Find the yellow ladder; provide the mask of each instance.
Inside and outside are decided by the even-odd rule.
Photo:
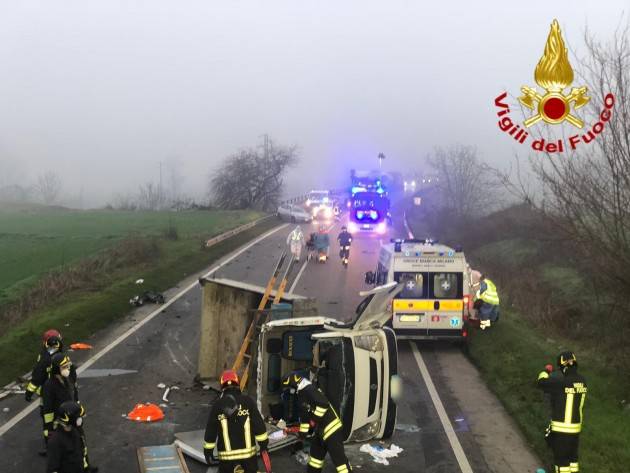
[[[264,322],[265,315],[264,310],[270,297],[278,278],[278,276],[286,258],[286,251],[280,257],[266,287],[261,300],[252,320],[232,368],[239,376],[241,390],[245,389],[248,380],[253,354],[249,353],[251,342],[257,337],[259,328]],[[290,272],[296,260],[292,257],[282,278],[273,303],[279,303],[284,293]],[[245,364],[243,360],[247,360]]]

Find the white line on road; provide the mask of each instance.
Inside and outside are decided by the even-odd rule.
[[[474,473],[470,465],[443,405],[435,387],[419,350],[414,341],[409,341],[414,356],[422,376],[437,412],[462,473]]]
[[[288,292],[288,294],[293,294],[293,292],[298,282],[306,268],[308,264],[308,259],[306,259],[295,279]]]
[[[77,374],[81,373],[87,369],[128,337],[133,334],[185,294],[198,285],[198,281],[195,281],[174,296],[149,315],[126,331],[112,342],[90,358],[77,369]],[[206,273],[203,277],[204,279],[252,247],[288,225],[284,224],[262,235],[230,256]],[[2,436],[29,414],[39,407],[39,402],[34,401],[0,427],[0,437]]]

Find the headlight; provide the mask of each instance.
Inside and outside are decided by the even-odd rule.
[[[364,442],[369,440],[375,437],[378,432],[380,428],[380,421],[374,421],[352,432],[348,440],[356,442]]]
[[[397,375],[392,375],[390,379],[390,396],[395,402],[402,398],[403,392],[403,387],[402,378]]]
[[[310,206],[311,205],[311,201],[312,200],[308,199],[306,201],[306,206]]]
[[[326,208],[324,213],[327,218],[333,217],[332,216],[333,212],[332,211],[330,208]]]
[[[355,347],[374,352],[383,351],[383,344],[380,338],[376,335],[364,335],[360,336],[354,337],[354,341]]]
[[[348,232],[352,234],[353,233],[355,233],[359,231],[359,229],[358,225],[354,222],[350,221],[348,224]]]
[[[387,226],[385,222],[380,222],[377,226],[376,228],[376,232],[380,234],[384,234],[387,230]]]

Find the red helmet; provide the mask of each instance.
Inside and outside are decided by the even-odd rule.
[[[58,338],[60,342],[62,339],[62,337],[59,331],[55,329],[50,329],[43,333],[42,337],[42,341],[44,346],[47,346],[47,342],[49,338],[54,337]]]
[[[239,386],[239,379],[238,375],[234,370],[228,369],[223,372],[220,378],[220,383],[222,388],[230,386]]]

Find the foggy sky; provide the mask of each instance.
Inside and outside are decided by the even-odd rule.
[[[189,195],[203,194],[208,174],[220,160],[242,147],[256,145],[266,132],[279,143],[300,145],[302,162],[290,175],[288,193],[342,184],[350,168],[369,169],[376,167],[378,152],[386,153],[385,169],[419,170],[419,160],[436,146],[458,143],[475,145],[484,159],[497,166],[508,163],[516,146],[498,130],[493,99],[504,90],[516,95],[523,84],[534,85],[533,72],[543,50],[551,21],[558,17],[568,48],[582,52],[584,27],[605,41],[617,26],[628,1],[459,1],[253,1],[131,0],[56,1],[0,0],[0,162],[26,182],[44,169],[56,169],[64,180],[64,193],[77,195],[83,188],[87,205],[102,204],[115,193],[135,189],[137,182],[158,181],[160,162],[176,163]]]

